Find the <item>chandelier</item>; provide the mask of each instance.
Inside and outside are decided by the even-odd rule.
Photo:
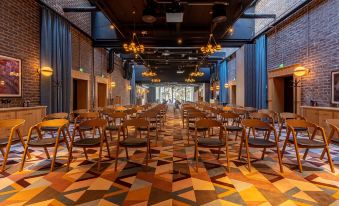
[[[199,71],[197,66],[196,65],[196,70],[194,72],[190,73],[190,76],[195,77],[200,77],[204,76],[204,72]]]
[[[154,78],[150,81],[153,83],[160,83],[162,81],[158,78]]]
[[[157,75],[156,73],[149,69],[149,70],[142,72],[142,76],[145,77],[153,77]]]
[[[144,51],[144,45],[140,44],[139,40],[138,39],[135,30],[135,11],[133,11],[133,19],[134,29],[131,41],[129,42],[131,43],[125,43],[124,42],[123,47],[125,51],[125,52],[134,53],[137,57],[137,54],[145,52]]]
[[[140,44],[137,37],[136,33],[134,31],[131,42],[127,44],[128,43],[124,43],[123,46],[124,50],[127,52],[136,54],[143,53],[144,51],[144,45]]]
[[[221,45],[216,43],[215,38],[214,40],[213,34],[210,34],[208,42],[206,46],[201,47],[201,49],[200,49],[203,54],[207,54],[208,55],[212,54],[216,51],[222,50],[221,49]]]
[[[186,77],[185,82],[190,83],[194,83],[195,81],[196,80],[190,77],[188,78],[187,79]]]

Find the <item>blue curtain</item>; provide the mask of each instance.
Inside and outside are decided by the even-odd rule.
[[[228,81],[227,63],[228,62],[224,61],[219,64],[219,72],[220,86],[219,95],[220,103],[222,103],[224,104],[228,102],[228,88],[227,90],[224,86]]]
[[[266,45],[266,37],[265,35],[261,35],[260,37],[256,39],[256,43],[255,47],[256,51],[256,64],[255,68],[256,72],[256,107],[260,109],[263,108],[267,108],[267,82],[268,82],[266,62],[266,54],[267,50]]]
[[[133,67],[132,73],[132,77],[130,81],[131,88],[130,95],[130,103],[132,104],[136,104],[136,91],[135,76],[136,78],[135,71],[135,67],[133,64],[132,69]]]
[[[70,108],[70,100],[71,70],[72,65],[71,58],[72,58],[71,51],[72,44],[71,43],[71,38],[70,25],[67,23],[56,14],[48,9],[42,7],[41,14],[41,33],[40,46],[41,68],[45,67],[49,67],[53,69],[53,73],[52,76],[48,76],[40,75],[41,79],[41,104],[47,106],[47,113],[64,112],[69,112]]]

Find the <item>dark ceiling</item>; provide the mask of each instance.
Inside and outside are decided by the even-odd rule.
[[[243,14],[255,1],[253,0],[225,0],[221,1],[209,0],[184,0],[180,1],[166,0],[121,0],[117,1],[107,0],[90,0],[104,15],[95,15],[94,22],[94,46],[110,48],[121,55],[125,59],[132,59],[139,64],[148,64],[152,67],[166,72],[166,81],[179,79],[182,80],[182,77],[176,73],[179,66],[187,70],[193,70],[197,64],[203,67],[212,67],[220,60],[226,56],[221,52],[214,54],[212,57],[203,55],[200,51],[200,47],[206,45],[208,40],[209,34],[212,32],[215,37],[216,41],[224,47],[239,47],[245,43],[250,42],[250,38],[253,27],[253,19],[239,19]],[[122,48],[122,44],[130,41],[134,30],[137,34],[139,40],[146,48],[144,53],[139,55],[136,60],[134,55],[124,54]],[[183,21],[179,23],[167,22],[166,17],[166,13],[172,9],[173,5],[179,5],[183,13]],[[216,11],[213,6],[217,4],[217,8],[222,8],[226,16],[226,20],[217,23],[213,22],[213,16]],[[149,7],[153,8],[153,14],[156,18],[155,22],[151,23],[147,23],[142,19],[144,10]],[[115,28],[109,32],[109,24],[113,24]],[[229,32],[231,27],[235,28],[235,31]],[[107,22],[108,26],[103,26],[103,22]],[[182,40],[181,44],[177,41]]]

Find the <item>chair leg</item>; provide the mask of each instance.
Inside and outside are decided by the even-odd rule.
[[[116,150],[115,163],[115,171],[117,171],[117,167],[119,155],[119,141],[117,144]]]
[[[99,157],[98,161],[97,170],[100,171],[101,162],[102,158],[102,154],[103,140],[101,140],[100,143],[99,153]]]
[[[283,159],[283,158],[287,144],[290,134],[290,131],[287,132],[286,140],[284,142],[283,148],[281,154],[281,159]],[[278,137],[278,142],[279,140],[279,135]]]
[[[109,145],[107,138],[105,138],[105,142],[106,146],[109,159],[111,159],[111,157]]]
[[[55,144],[53,157],[52,160],[50,171],[52,172],[54,169],[54,167],[56,159],[57,153],[59,142],[58,138],[59,139],[60,138],[60,134],[59,133]]]
[[[24,152],[22,158],[22,162],[21,167],[19,171],[21,172],[23,170],[26,159],[26,157],[28,150],[28,141],[24,148]]]
[[[73,157],[72,156],[72,152],[73,146],[72,142],[70,142],[70,146],[69,151],[67,165],[67,171],[69,171],[71,162]]]
[[[23,138],[19,129],[17,131],[17,135],[19,136],[21,144],[22,144],[23,148],[25,147],[25,142]],[[29,150],[27,153],[28,158],[31,159],[31,156]]]
[[[196,166],[195,164],[196,168],[196,171],[198,171],[198,151],[197,142],[195,145],[195,160]]]
[[[226,142],[226,151],[227,165],[227,169],[229,173],[230,171],[230,167],[229,154],[229,150],[227,140]]]
[[[328,144],[328,146],[331,142],[331,140],[334,134],[334,129],[332,128],[327,140]],[[326,150],[324,149],[320,157],[321,161],[322,160],[325,154]]]
[[[86,160],[88,160],[88,158],[87,151],[85,147],[83,147],[83,149],[85,156]]]
[[[219,147],[218,152],[217,159],[221,158],[220,157],[221,147]]]
[[[327,154],[328,160],[331,170],[332,173],[336,172],[334,170],[334,168],[333,163],[330,152],[328,146],[326,146],[325,149]]]
[[[238,156],[238,160],[240,160],[241,155],[242,151],[242,147],[244,142],[243,143],[243,138],[245,137],[241,137],[240,144],[240,146]]]
[[[47,147],[44,147],[44,150],[46,155],[49,160],[50,158],[50,157]]]
[[[309,149],[310,148],[306,148],[305,152],[303,156],[304,161],[305,160],[307,156]]]
[[[147,144],[146,148],[147,146],[146,151],[146,158],[145,156],[146,162],[146,169],[148,169],[148,157],[150,152],[149,147],[150,142],[149,144],[148,142],[148,146]]]
[[[128,152],[128,148],[126,146],[125,148],[126,156],[127,160],[129,160]]]
[[[298,146],[295,142],[294,146],[295,146],[296,155],[299,169],[299,170],[302,174],[302,164],[300,158]]]
[[[4,157],[2,168],[1,172],[3,172],[5,170],[8,157],[8,156],[10,152],[11,145],[11,141],[9,141],[7,145]]]
[[[245,145],[247,156],[248,166],[250,173],[251,171],[251,166],[250,155],[249,151],[248,142],[247,138],[245,138]]]
[[[263,150],[261,158],[261,160],[264,160],[265,153],[266,151],[266,146]]]

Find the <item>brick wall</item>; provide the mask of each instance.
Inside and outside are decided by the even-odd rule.
[[[338,57],[339,33],[338,24],[339,14],[337,8],[339,8],[339,2],[335,0],[314,0],[310,5],[307,13],[307,8],[300,11],[287,21],[277,26],[276,31],[274,29],[268,33],[267,50],[267,65],[268,69],[272,69],[276,68],[282,63],[286,66],[296,64],[301,64],[310,70],[310,74],[302,78],[302,86],[301,91],[302,105],[309,105],[311,100],[317,101],[320,106],[331,106],[330,100],[331,98],[331,71],[339,70],[339,55]]]
[[[82,30],[88,34],[91,35],[91,23],[90,25],[91,19],[91,13],[89,12],[63,12],[63,8],[70,7],[86,7],[91,6],[91,5],[88,0],[42,0],[42,1],[54,10],[65,17],[70,21],[73,23]]]
[[[40,16],[38,3],[34,0],[28,0],[24,1],[20,0],[1,0],[0,5],[0,55],[21,59],[22,63],[22,98],[11,98],[11,106],[22,106],[24,100],[30,100],[31,105],[39,105],[40,101],[40,79],[38,71],[40,67]]]

